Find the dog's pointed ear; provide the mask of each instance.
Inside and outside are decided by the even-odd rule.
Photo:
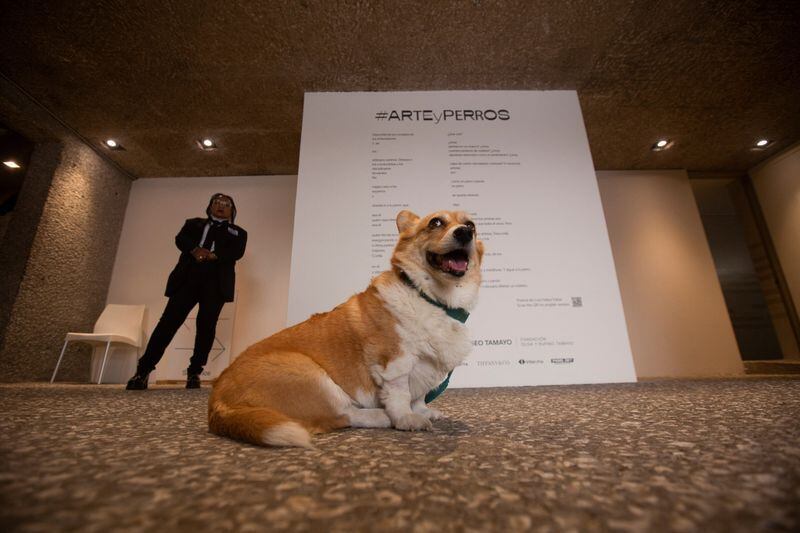
[[[399,212],[396,219],[396,222],[399,233],[402,233],[411,228],[415,224],[419,221],[419,217],[412,212],[407,210],[402,210],[404,211]]]

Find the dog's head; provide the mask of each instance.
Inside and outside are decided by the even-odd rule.
[[[438,211],[421,218],[410,211],[400,211],[396,220],[399,233],[399,240],[392,257],[392,267],[405,272],[416,286],[450,307],[470,307],[474,305],[480,283],[480,266],[483,255],[483,243],[478,239],[475,226],[467,213],[460,211]]]

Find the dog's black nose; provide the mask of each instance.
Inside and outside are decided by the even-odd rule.
[[[472,229],[466,226],[461,226],[455,229],[453,234],[456,240],[462,245],[464,245],[471,241],[473,237],[473,233]]]

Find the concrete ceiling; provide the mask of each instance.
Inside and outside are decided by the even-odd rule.
[[[118,138],[127,150],[107,153],[116,163],[136,177],[277,174],[297,174],[303,99],[305,91],[396,91],[466,89],[515,90],[573,89],[578,90],[595,165],[599,169],[685,168],[697,172],[743,172],[800,137],[800,2],[675,0],[664,2],[632,0],[590,1],[326,1],[173,0],[127,1],[5,1],[0,19],[0,72],[100,151],[103,138]],[[205,135],[218,139],[218,151],[202,152],[194,141]],[[649,148],[661,136],[675,140],[672,149],[655,154]],[[750,149],[760,136],[776,140],[766,151]]]

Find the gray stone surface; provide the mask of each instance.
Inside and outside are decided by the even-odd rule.
[[[0,527],[7,531],[279,531],[705,531],[798,531],[800,514],[800,378],[674,381],[628,384],[500,389],[449,390],[434,404],[446,414],[431,433],[409,433],[392,430],[344,430],[314,438],[317,450],[260,448],[208,434],[206,423],[208,389],[193,391],[171,388],[129,393],[119,386],[61,385],[0,385]]]
[[[12,218],[1,244],[0,267],[0,381],[28,381],[49,379],[56,361],[67,331],[90,331],[104,306],[132,178],[86,144],[47,110],[0,74],[0,121],[36,143]],[[76,345],[68,350],[60,376],[65,379],[88,381],[89,347]]]
[[[59,164],[62,147],[59,142],[41,142],[36,146],[28,167],[25,171],[26,175],[14,210],[5,217],[10,218],[9,226],[1,243],[3,252],[0,256],[0,271],[4,272],[0,279],[0,361],[2,361],[2,346],[4,342],[5,334],[27,265],[55,170]]]
[[[56,362],[65,334],[69,331],[92,331],[94,323],[104,307],[131,182],[129,178],[100,158],[79,141],[67,140],[58,155],[59,161],[48,189],[24,271],[7,325],[0,353],[0,381],[25,381],[49,379]],[[88,380],[88,349],[76,345],[68,350],[63,367],[62,379]]]

